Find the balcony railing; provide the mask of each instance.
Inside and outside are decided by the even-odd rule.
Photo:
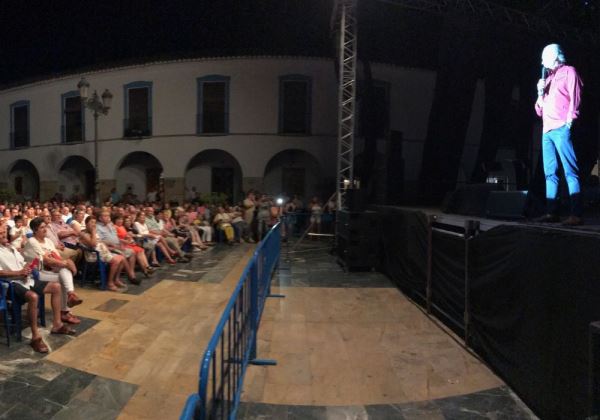
[[[140,118],[124,119],[124,138],[136,138],[147,137],[152,136],[152,117],[147,117],[145,118]]]
[[[29,130],[18,130],[10,133],[10,149],[16,149],[29,147]]]

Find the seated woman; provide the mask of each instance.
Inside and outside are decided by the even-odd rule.
[[[229,214],[225,212],[224,207],[220,206],[222,207],[218,207],[217,212],[213,220],[213,224],[215,228],[223,232],[225,236],[226,240],[228,244],[233,244],[234,240],[234,230],[231,224],[231,218]]]
[[[150,267],[154,268],[161,266],[157,260],[156,255],[156,248],[155,244],[151,245],[150,241],[146,241],[143,236],[137,230],[134,225],[132,220],[137,217],[137,211],[134,216],[125,216],[123,219],[123,227],[129,235],[134,241],[135,244],[143,248],[147,259],[149,255],[151,260]]]
[[[153,273],[153,268],[149,264],[145,254],[144,249],[136,244],[132,234],[130,234],[124,226],[124,218],[118,215],[113,217],[113,223],[115,226],[118,236],[122,243],[124,247],[131,249],[135,254],[137,262],[146,277]]]
[[[32,237],[28,239],[25,245],[24,253],[25,259],[29,262],[36,260],[40,261],[40,280],[47,282],[60,282],[62,288],[61,321],[72,324],[78,324],[82,321],[71,313],[71,308],[82,303],[82,301],[76,294],[74,290],[73,279],[73,275],[77,273],[76,267],[73,261],[69,259],[62,259],[58,253],[52,241],[46,237],[47,228],[43,218],[38,217],[31,220],[30,227],[33,233]]]
[[[160,235],[151,233],[145,223],[145,214],[142,212],[140,212],[137,217],[136,221],[134,223],[135,228],[142,237],[145,240],[149,242],[149,244],[159,248],[162,252],[166,259],[169,264],[176,264],[176,261],[172,257],[172,252],[164,240]]]
[[[119,276],[120,272],[124,270],[124,256],[111,253],[107,246],[99,240],[96,228],[96,218],[90,215],[85,222],[85,229],[82,230],[79,235],[80,243],[89,248],[98,251],[101,261],[109,264],[109,273],[107,281],[107,289],[111,291],[117,291],[119,287],[123,287],[126,285],[120,280]]]
[[[182,237],[189,238],[193,247],[200,250],[204,250],[208,248],[202,241],[199,234],[197,229],[189,223],[188,216],[184,213],[179,216],[176,223],[175,234]]]
[[[85,210],[79,209],[75,211],[75,213],[73,219],[70,224],[71,228],[78,234],[84,229],[85,229],[85,225],[84,220],[88,215],[86,214]]]

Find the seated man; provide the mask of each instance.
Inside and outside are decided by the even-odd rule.
[[[224,207],[220,206],[217,210],[217,214],[214,216],[213,223],[216,229],[221,231],[224,233],[227,243],[231,245],[234,241],[234,230],[231,224],[231,219],[230,214],[226,213]]]
[[[71,259],[64,259],[58,254],[57,250],[51,240],[47,238],[47,227],[43,218],[37,217],[31,221],[30,226],[33,232],[33,236],[27,239],[24,249],[24,255],[28,262],[32,262],[36,260],[40,262],[40,280],[45,281],[60,282],[62,287],[61,320],[71,324],[79,324],[81,321],[71,313],[71,308],[78,305],[82,302],[75,293],[74,289],[73,278],[77,271],[75,264]]]
[[[27,266],[23,257],[8,241],[7,226],[3,223],[0,227],[0,277],[9,278],[15,287],[16,298],[21,304],[28,303],[27,312],[32,333],[31,346],[36,352],[45,353],[49,351],[40,334],[37,322],[38,300],[42,294],[50,294],[53,313],[53,326],[51,330],[51,334],[61,334],[74,335],[75,331],[61,322],[61,302],[62,288],[59,282],[46,279],[46,274],[40,273],[40,280],[34,280],[31,274],[31,268]]]
[[[250,243],[254,243],[254,241],[251,237],[250,232],[250,227],[243,218],[243,213],[240,207],[234,207],[229,214],[231,221],[232,226],[233,226],[236,233],[236,238],[241,242],[245,241]]]
[[[96,230],[99,240],[105,244],[112,253],[123,255],[124,259],[123,262],[125,271],[127,272],[129,279],[132,284],[138,285],[142,282],[136,276],[134,271],[136,260],[136,256],[134,251],[124,246],[124,245],[118,236],[117,231],[111,220],[111,216],[109,211],[103,210],[96,225]]]
[[[60,212],[61,214],[61,219],[66,223],[70,223],[70,220],[71,222],[73,216],[70,210],[69,206],[65,206],[67,205],[63,206]]]
[[[64,259],[71,259],[76,265],[80,258],[81,258],[82,252],[78,247],[79,243],[78,234],[68,225],[63,221],[61,213],[57,210],[53,210],[51,214],[52,222],[48,224],[48,217],[44,218],[47,228],[47,236],[54,244],[60,256]]]
[[[145,209],[145,223],[150,233],[161,236],[164,240],[169,248],[174,252],[178,260],[178,262],[188,262],[191,257],[192,256],[183,252],[175,236],[166,234],[163,230],[164,225],[161,220],[155,219],[155,209],[150,206]]]

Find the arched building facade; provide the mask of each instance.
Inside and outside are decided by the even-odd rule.
[[[129,190],[142,199],[155,188],[164,188],[165,200],[181,202],[192,187],[199,193],[221,192],[237,202],[249,188],[275,195],[281,193],[327,197],[335,188],[337,142],[337,84],[333,59],[298,57],[231,57],[227,58],[180,60],[114,68],[51,79],[0,90],[0,186],[12,191],[16,197],[48,199],[59,191],[66,198],[88,196],[93,193],[94,163],[97,157],[100,195],[104,200],[114,187],[120,195]],[[390,124],[381,132],[402,131],[410,147],[404,149],[404,160],[418,161],[427,132],[427,124],[435,82],[435,73],[427,70],[409,69],[381,64],[372,64],[373,76],[387,85],[387,107],[383,111],[398,118],[382,118]],[[82,108],[76,87],[82,75],[90,82],[92,92],[108,89],[114,94],[111,110],[98,118],[98,157],[94,151],[94,120],[91,112]],[[407,179],[418,177],[416,164],[414,173],[406,173]]]

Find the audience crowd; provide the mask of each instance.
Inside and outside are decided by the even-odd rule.
[[[31,347],[42,354],[49,351],[37,328],[37,302],[43,294],[50,294],[53,313],[52,334],[76,334],[70,326],[82,322],[71,310],[82,302],[75,291],[73,278],[81,274],[83,264],[101,261],[108,266],[106,289],[117,292],[125,287],[125,279],[134,284],[140,284],[142,276],[148,278],[163,263],[172,265],[191,261],[194,251],[199,253],[218,241],[230,244],[259,241],[277,221],[285,214],[284,235],[297,233],[308,224],[313,232],[320,233],[329,219],[323,216],[334,212],[334,202],[322,203],[316,196],[306,205],[296,196],[292,199],[284,197],[276,199],[251,190],[238,205],[208,205],[194,198],[180,206],[155,202],[131,204],[117,201],[118,195],[113,194],[100,209],[87,202],[73,203],[59,201],[10,203],[0,204],[0,277],[10,281],[21,304],[26,304],[32,333]]]

